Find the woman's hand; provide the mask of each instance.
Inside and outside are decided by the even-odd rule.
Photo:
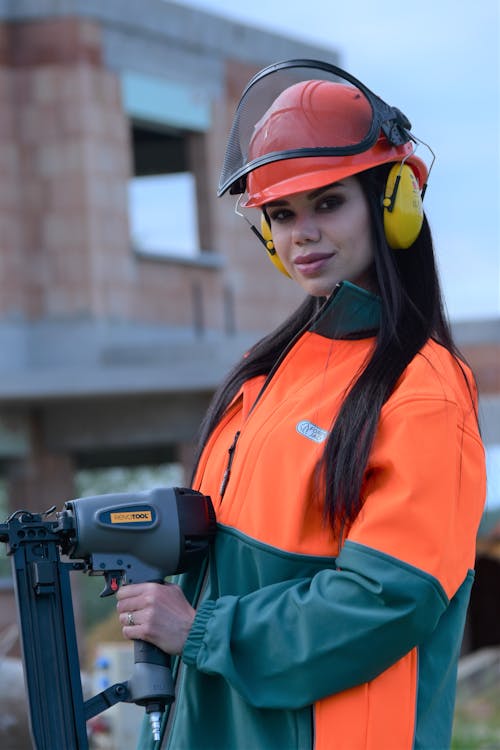
[[[181,653],[195,617],[195,611],[188,602],[180,588],[174,584],[143,583],[122,586],[116,594],[118,602],[117,608],[124,638],[147,641],[157,646],[168,654],[177,654]]]

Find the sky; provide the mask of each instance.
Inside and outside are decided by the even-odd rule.
[[[420,0],[414,3],[380,3],[373,0],[309,0],[302,2],[291,0],[175,0],[179,4],[211,12],[232,20],[330,48],[340,56],[339,65],[358,78],[387,102],[400,108],[411,120],[415,135],[430,144],[437,157],[430,179],[424,206],[433,231],[439,268],[449,315],[454,321],[500,317],[500,81],[500,25],[498,0]]]

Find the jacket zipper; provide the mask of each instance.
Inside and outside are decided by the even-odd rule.
[[[209,438],[202,455],[202,459],[193,478],[193,488],[199,490],[202,484],[208,461],[208,453],[212,448],[213,444],[218,438],[224,427],[230,419],[234,410],[242,399],[241,394],[229,405],[228,410],[214,430]]]
[[[269,372],[247,416],[247,421],[273,378],[275,374],[288,354],[293,348],[299,340],[311,327],[323,313],[324,307],[331,302],[328,298],[316,311],[302,328],[296,334],[283,350]],[[332,292],[331,299],[335,296],[341,287],[341,283],[338,283]]]
[[[225,471],[222,480],[219,492],[221,501],[224,496],[225,492],[229,479],[235,451],[237,442],[240,435],[240,431],[236,431],[235,435],[232,443],[228,450],[228,459]]]
[[[252,413],[274,376],[280,365],[288,353],[305,331],[304,327],[294,338],[281,353],[280,356],[271,369],[247,415],[245,421],[246,422]],[[238,430],[235,434],[233,441],[228,450],[228,457],[226,467],[223,475],[219,492],[221,503],[222,501],[229,481],[237,443],[242,430]],[[309,327],[311,322],[307,323]]]
[[[245,421],[247,421],[272,380],[276,372],[288,354],[297,342],[312,325],[322,313],[325,305],[321,306],[306,324],[294,337],[283,350],[268,374],[253,404],[248,413]],[[241,431],[239,430],[235,435],[232,443],[228,450],[228,457],[219,492],[221,502],[224,496],[229,480],[236,447]],[[340,288],[341,284],[337,284],[332,294],[333,297]]]

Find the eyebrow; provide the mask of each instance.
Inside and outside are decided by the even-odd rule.
[[[310,199],[313,199],[319,196],[323,193],[335,187],[343,187],[344,183],[341,181],[336,181],[311,192],[306,196]]]
[[[313,200],[329,190],[334,187],[343,187],[344,183],[341,181],[337,181],[321,187],[307,194],[307,198],[310,200]],[[279,206],[288,205],[288,201],[285,199],[277,199],[266,204],[267,207]]]

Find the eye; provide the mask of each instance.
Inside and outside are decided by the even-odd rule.
[[[345,197],[342,195],[337,193],[324,196],[318,201],[316,208],[319,211],[331,211],[336,209],[343,205],[345,201]]]
[[[283,207],[277,207],[268,211],[268,215],[272,222],[276,222],[277,223],[285,221],[289,218],[293,216],[293,212],[289,208]]]

